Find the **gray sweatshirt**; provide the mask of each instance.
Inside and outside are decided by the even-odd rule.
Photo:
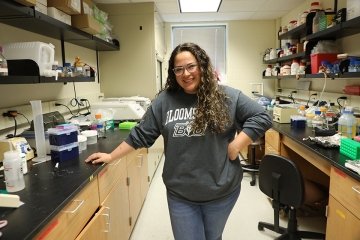
[[[131,130],[126,142],[136,149],[143,147],[150,147],[161,133],[164,139],[164,148],[165,160],[163,172],[163,180],[169,193],[180,199],[195,202],[205,202],[219,200],[229,195],[239,187],[243,174],[239,159],[232,161],[228,158],[227,148],[229,143],[234,139],[236,132],[243,131],[254,141],[263,136],[266,130],[270,128],[272,123],[271,118],[261,106],[238,90],[227,86],[222,86],[229,99],[230,117],[233,123],[224,133],[217,134],[206,131],[204,135],[192,132],[189,124],[193,120],[197,99],[196,94],[188,94],[182,91],[173,92],[163,91],[153,102],[138,125]]]

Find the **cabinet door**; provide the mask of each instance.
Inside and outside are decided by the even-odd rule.
[[[149,187],[148,165],[148,162],[147,149],[141,149],[138,155],[137,156],[138,160],[137,160],[139,165],[141,169],[140,174],[140,178],[141,202],[143,203],[146,197]]]
[[[360,220],[352,214],[343,206],[335,199],[330,195],[329,200],[328,214],[326,232],[326,240],[356,240],[360,239]]]
[[[118,176],[121,176],[122,172],[124,172],[126,176],[126,158],[122,158],[116,160],[111,163],[107,164],[107,166],[98,174],[99,190],[100,200],[100,204],[102,204],[105,199],[108,195],[116,183],[118,179]]]
[[[128,184],[129,182],[128,189],[129,200],[130,212],[131,220],[132,224],[131,228],[133,228],[142,205],[141,192],[141,175],[142,171],[141,166],[141,160],[138,156],[139,152],[139,150],[136,151],[131,153],[127,156],[127,168]]]
[[[74,239],[81,231],[99,206],[99,202],[98,185],[95,177],[79,194],[75,196],[73,200],[67,204],[62,211],[34,238],[36,239]]]
[[[125,171],[121,171],[120,175],[118,178],[118,180],[104,201],[101,208],[98,212],[93,218],[87,225],[78,237],[77,240],[100,240],[104,239],[109,240],[128,240],[130,235],[130,225],[129,220],[130,216],[129,211],[129,206],[128,189],[126,179],[127,179],[126,168]],[[117,177],[116,175],[111,177]]]

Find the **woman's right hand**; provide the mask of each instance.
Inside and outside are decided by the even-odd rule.
[[[98,152],[90,155],[85,161],[87,163],[97,164],[98,163],[108,163],[112,161],[112,159],[111,154]]]

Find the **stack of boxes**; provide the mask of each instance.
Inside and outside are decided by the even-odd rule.
[[[71,125],[60,125],[55,128],[48,129],[50,148],[51,160],[55,162],[61,162],[74,160],[78,160],[79,156],[78,137],[78,131],[76,126],[69,124]]]
[[[18,2],[26,6],[34,6],[36,10],[40,12],[56,19],[81,30],[90,34],[95,35],[101,32],[102,25],[94,18],[94,14],[93,10],[96,5],[90,0],[15,0]]]

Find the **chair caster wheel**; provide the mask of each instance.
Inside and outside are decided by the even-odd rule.
[[[259,231],[263,231],[264,229],[264,227],[262,225],[258,224],[258,229]]]

